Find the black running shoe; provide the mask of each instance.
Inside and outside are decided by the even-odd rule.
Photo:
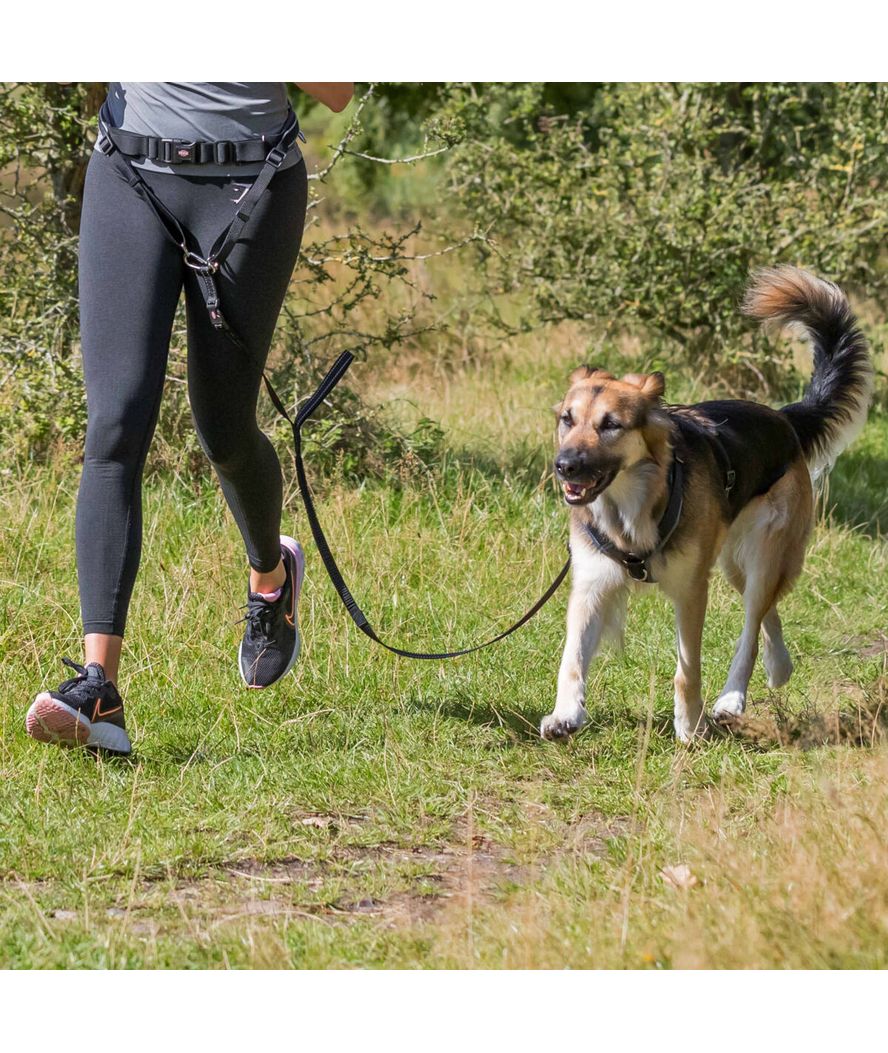
[[[240,673],[245,684],[252,688],[264,688],[274,683],[290,671],[299,654],[301,644],[297,615],[297,606],[304,576],[304,556],[300,545],[291,538],[281,535],[281,552],[286,574],[286,579],[278,599],[271,601],[256,593],[248,592],[245,617],[246,630],[238,652]]]
[[[119,754],[130,754],[131,744],[125,728],[123,702],[113,682],[107,680],[102,665],[93,662],[84,667],[64,657],[63,662],[77,672],[77,676],[63,682],[56,691],[40,692],[29,709],[26,718],[27,734],[38,741],[73,746],[89,746]]]

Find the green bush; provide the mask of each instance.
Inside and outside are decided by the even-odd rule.
[[[770,343],[743,320],[737,308],[750,268],[781,261],[805,265],[879,304],[888,282],[884,244],[888,226],[888,84],[437,84],[367,86],[344,116],[299,104],[317,156],[328,160],[313,189],[300,269],[288,295],[270,361],[276,384],[293,399],[312,388],[325,364],[345,346],[366,357],[406,344],[447,346],[439,337],[445,315],[477,334],[513,332],[567,320],[582,320],[616,345],[626,333],[639,337],[648,364],[681,365],[740,394],[771,394],[793,377],[787,347]],[[78,449],[86,422],[77,333],[76,240],[82,185],[103,85],[11,84],[0,87],[0,435],[5,456],[43,457],[57,445]],[[341,469],[357,472],[381,470],[385,455],[402,465],[432,455],[440,434],[428,426],[417,436],[399,434],[385,414],[351,399],[354,426],[323,439]],[[183,327],[175,330],[154,464],[206,471],[187,410]],[[450,298],[444,309],[429,310],[437,290],[423,261],[463,245],[476,266],[434,272]],[[277,428],[270,406],[265,425]]]
[[[97,104],[97,85],[11,84],[0,89],[0,201],[0,373],[3,414],[0,420],[0,434],[6,454],[44,452],[53,441],[81,436],[86,414],[77,351],[77,237],[83,181],[89,154],[85,131]]]
[[[478,225],[489,229],[498,249],[483,255],[489,290],[519,295],[518,327],[571,319],[590,319],[615,334],[638,328],[644,335],[649,358],[677,359],[707,377],[726,373],[736,387],[760,394],[780,383],[788,373],[788,356],[751,331],[737,309],[750,267],[787,261],[806,266],[872,299],[883,296],[888,278],[883,248],[888,230],[888,84],[647,84],[593,85],[566,95],[547,85],[451,85],[436,117],[461,139],[450,165],[452,192]]]

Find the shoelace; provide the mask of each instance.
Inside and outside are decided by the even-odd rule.
[[[269,636],[271,631],[271,623],[276,610],[275,605],[277,601],[269,601],[256,597],[251,597],[241,608],[246,608],[246,615],[237,621],[247,623],[252,632],[261,636]]]
[[[89,674],[85,666],[81,665],[66,657],[62,657],[62,662],[66,665],[78,672],[78,675],[63,682],[58,689],[59,693],[65,693],[78,684],[88,679]]]

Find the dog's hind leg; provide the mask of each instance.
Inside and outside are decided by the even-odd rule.
[[[745,711],[747,689],[758,652],[758,638],[763,619],[772,606],[775,598],[777,583],[772,580],[772,575],[766,573],[747,578],[747,589],[744,595],[745,619],[743,630],[737,644],[726,682],[713,708],[713,718],[724,722],[740,715]]]
[[[580,729],[586,721],[585,686],[589,664],[599,649],[604,634],[618,635],[625,612],[625,573],[611,561],[597,554],[590,554],[584,545],[576,544],[574,548],[572,588],[568,605],[566,642],[559,672],[555,709],[541,721],[540,732],[542,738],[552,740],[565,739]]]
[[[728,721],[744,713],[748,686],[758,652],[759,631],[764,628],[765,638],[764,662],[772,687],[786,682],[793,668],[783,640],[775,602],[786,592],[801,570],[811,514],[810,482],[803,464],[799,460],[766,494],[750,503],[735,522],[726,543],[730,550],[730,558],[742,572],[745,582],[743,597],[746,617],[725,684],[714,706],[713,715],[717,720]]]
[[[763,662],[767,675],[769,688],[778,688],[787,683],[793,671],[793,665],[783,639],[782,624],[775,603],[763,617],[761,626],[764,641]],[[724,573],[731,584],[742,596],[746,589],[746,577],[743,571],[737,566],[726,546],[726,551],[722,553],[721,563]]]
[[[786,684],[789,680],[793,671],[793,664],[784,641],[781,622],[775,603],[765,615],[762,622],[762,630],[764,643],[763,652],[763,662],[767,675],[768,687],[773,688],[779,688]]]

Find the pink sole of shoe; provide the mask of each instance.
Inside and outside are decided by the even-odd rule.
[[[90,735],[90,728],[82,722],[66,708],[61,706],[48,694],[42,694],[37,697],[27,713],[26,728],[28,735],[38,741],[76,746],[86,744]]]

